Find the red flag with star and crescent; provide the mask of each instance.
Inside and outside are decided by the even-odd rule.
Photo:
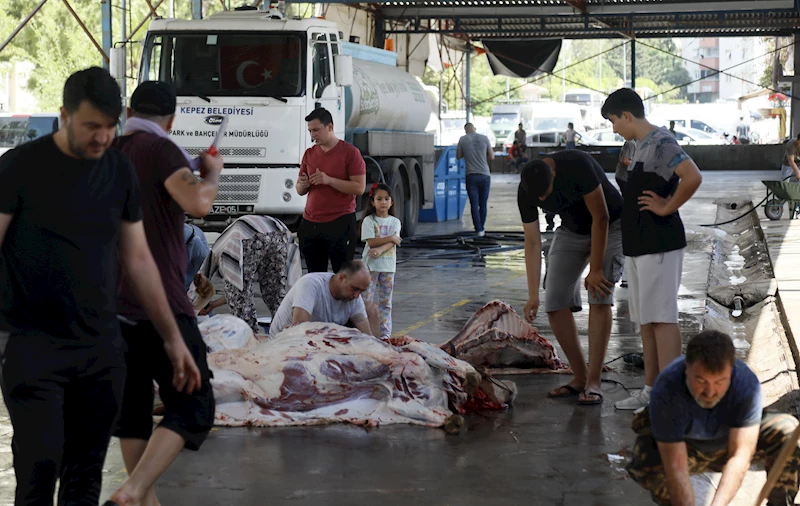
[[[278,44],[272,43],[260,45],[236,45],[224,46],[220,48],[221,86],[225,89],[248,89],[257,87],[275,80],[279,74],[282,60],[290,58],[296,60],[299,56],[299,48],[297,44]]]

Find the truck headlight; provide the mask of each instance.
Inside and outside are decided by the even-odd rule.
[[[284,201],[285,202],[289,202],[291,199],[291,194],[287,192],[284,192],[282,197]]]
[[[290,179],[286,179],[284,184],[286,189],[290,189],[293,188],[294,184],[294,181]]]

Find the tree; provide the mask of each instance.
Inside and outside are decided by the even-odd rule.
[[[767,88],[778,89],[778,80],[783,69],[785,68],[794,49],[791,37],[765,38],[767,52],[771,51],[770,57],[763,60],[763,70],[758,83],[763,87]],[[779,47],[783,48],[778,51],[774,50]]]
[[[640,86],[639,81],[640,76],[646,76],[663,90],[679,87],[680,91],[676,90],[670,95],[675,98],[679,96],[685,97],[685,86],[691,79],[688,72],[684,67],[681,59],[677,56],[679,52],[672,39],[648,39],[647,41],[637,42],[636,53],[636,63],[637,87]],[[623,67],[627,67],[625,83],[630,81],[630,44],[629,42],[624,51],[621,49],[609,52],[609,63],[616,73],[621,76]],[[623,56],[627,60],[623,65]]]
[[[491,116],[492,110],[495,104],[506,100],[506,78],[502,76],[494,76],[485,55],[473,54],[471,60],[470,81],[470,90],[472,106],[472,114],[476,116]],[[447,105],[448,109],[457,110],[464,108],[465,90],[466,83],[463,78],[463,68],[464,62],[460,61],[458,66],[451,66],[443,70],[441,74],[442,84],[442,101]],[[423,84],[439,87],[440,74],[427,67],[422,78]],[[525,81],[520,79],[512,79],[509,89],[509,99],[517,100],[521,97],[519,86]]]

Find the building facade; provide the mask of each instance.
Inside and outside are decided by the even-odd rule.
[[[757,58],[767,52],[767,47],[764,39],[755,37],[724,37],[720,38],[702,37],[681,40],[681,55],[684,59],[684,66],[694,82],[687,86],[687,94],[689,102],[704,103],[733,100],[759,89],[758,83],[769,57]],[[718,70],[726,71],[726,74],[718,73]]]

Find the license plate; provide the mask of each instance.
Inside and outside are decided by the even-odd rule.
[[[213,205],[209,213],[209,214],[220,215],[234,215],[252,213],[253,211],[253,206],[245,205]]]

